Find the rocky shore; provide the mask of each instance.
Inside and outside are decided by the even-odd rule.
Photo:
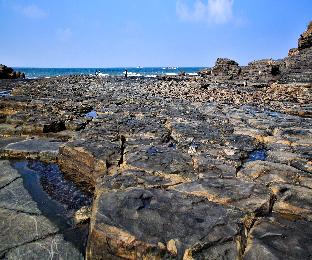
[[[76,76],[16,81],[0,80],[0,155],[2,159],[0,174],[0,259],[61,259],[236,259],[312,259],[312,156],[311,152],[312,138],[312,45],[310,25],[300,38],[298,49],[290,51],[289,56],[281,60],[264,60],[252,62],[244,67],[229,59],[218,59],[214,67],[202,71],[199,76],[171,76],[152,79],[136,78]],[[66,226],[57,224],[53,216],[40,207],[40,199],[34,194],[16,165],[19,160],[29,160],[23,167],[41,169],[52,174],[37,175],[47,195],[61,205],[65,204]],[[61,186],[52,183],[64,183],[55,178],[53,167],[59,167],[66,180],[77,186],[84,195],[78,195],[76,187],[57,192]],[[68,233],[89,229],[86,243],[76,243]]]
[[[25,78],[25,74],[23,73],[14,71],[13,69],[4,65],[0,64],[0,79],[17,79],[21,78],[23,79]]]

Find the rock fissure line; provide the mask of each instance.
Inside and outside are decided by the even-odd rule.
[[[19,176],[15,178],[8,183],[0,187],[0,189],[2,189],[8,186],[17,180],[23,177],[21,176]]]
[[[126,139],[122,134],[120,137],[121,144],[120,147],[120,158],[118,162],[118,165],[119,167],[123,164],[124,160],[124,156],[126,145]]]
[[[40,241],[47,238],[60,234],[62,234],[62,231],[57,231],[59,232],[48,233],[50,234],[37,238],[36,238],[30,241],[28,241],[24,243],[22,243],[18,245],[8,248],[0,252],[0,255],[4,256],[3,258],[5,258],[5,255],[11,250],[31,243]]]
[[[247,245],[247,243],[250,233],[251,230],[255,224],[258,218],[256,217],[251,217],[250,220],[248,216],[247,215],[247,220],[243,225],[242,233],[241,246],[241,259],[245,258],[244,257],[245,252]],[[249,222],[251,223],[246,223]]]
[[[1,206],[0,205],[0,209],[4,209],[10,211],[12,211],[16,213],[21,213],[33,216],[43,216],[43,214],[31,212],[21,210],[9,208]]]

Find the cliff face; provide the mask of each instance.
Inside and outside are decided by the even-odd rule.
[[[25,74],[23,73],[14,71],[13,69],[4,65],[0,64],[0,79],[10,79],[25,78]]]
[[[301,35],[298,41],[298,49],[301,50],[312,47],[312,21],[311,21],[308,26],[307,30]]]
[[[284,83],[291,82],[303,82],[307,83],[312,81],[312,23],[311,21],[306,31],[302,34],[298,40],[298,49],[291,49],[289,52],[289,56],[283,60],[284,63],[283,74],[280,81]]]

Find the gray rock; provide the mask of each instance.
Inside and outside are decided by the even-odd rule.
[[[84,259],[84,257],[70,242],[66,241],[63,235],[53,235],[43,239],[39,240],[19,246],[11,250],[5,254],[5,258],[9,260],[20,259],[56,259]]]
[[[310,222],[302,221],[291,221],[277,217],[268,219],[267,218],[256,221],[248,236],[247,245],[243,259],[247,260],[250,259],[285,259],[289,260],[302,259],[311,259],[312,254],[311,241],[312,243],[311,233],[312,231]]]
[[[232,240],[238,235],[241,212],[230,207],[221,206],[203,199],[185,195],[178,192],[153,189],[129,189],[122,192],[105,192],[99,195],[95,203],[91,227],[92,226],[87,253],[89,258],[105,258],[111,255],[119,257],[142,258],[168,258],[173,256],[160,245],[165,244],[172,239],[174,239],[178,254],[177,258],[181,259],[183,255],[190,251],[195,244],[199,243],[212,250],[222,254],[224,248],[218,244],[220,237],[223,237],[226,228],[227,234]],[[237,249],[232,246],[229,246],[232,255],[238,255]],[[200,255],[205,255],[205,252],[201,253],[195,250]]]
[[[23,183],[23,179],[19,178],[7,186],[1,189],[0,190],[0,207],[12,210],[19,211],[26,213],[35,214],[41,214],[41,211],[38,209],[37,204],[33,199],[27,190],[24,188]]]
[[[3,187],[9,184],[18,178],[20,178],[21,177],[17,170],[12,167],[9,161],[4,160],[0,160],[0,192]]]
[[[58,229],[53,223],[43,216],[39,215],[33,215],[22,213],[17,212],[17,211],[0,208],[0,252],[3,253],[3,252],[24,244],[28,243],[58,232]]]
[[[39,159],[45,161],[55,161],[58,155],[60,145],[63,143],[61,142],[49,139],[29,139],[23,141],[7,144],[3,149],[3,154],[8,157],[15,158],[22,158]]]
[[[225,205],[232,205],[244,211],[252,213],[264,214],[268,214],[270,209],[270,204],[271,194],[270,190],[263,185],[250,182],[242,181],[235,179],[212,179],[208,178],[188,183],[184,183],[173,187],[174,190],[188,194],[192,194],[197,196],[206,198],[210,201]]]

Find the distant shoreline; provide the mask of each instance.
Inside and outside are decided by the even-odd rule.
[[[164,75],[171,76],[180,75],[178,74],[184,73],[191,76],[195,76],[200,71],[206,67],[140,67],[136,68],[132,67],[123,68],[125,67],[115,68],[35,68],[17,67],[13,67],[13,68],[26,74],[26,78],[35,78],[54,77],[58,76],[81,75],[98,75],[103,77],[114,76],[124,76],[124,72],[127,68],[129,78],[130,77],[142,77],[151,78]]]

